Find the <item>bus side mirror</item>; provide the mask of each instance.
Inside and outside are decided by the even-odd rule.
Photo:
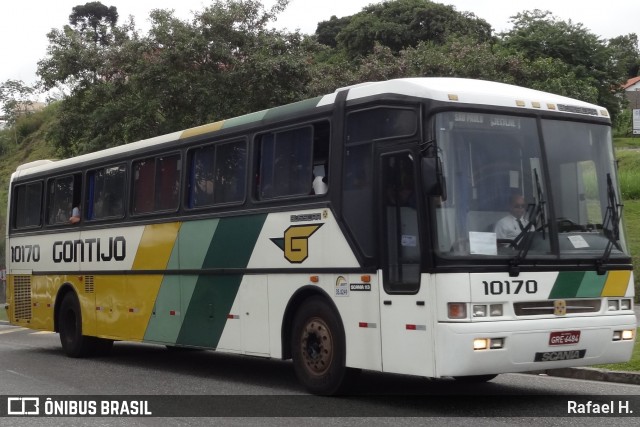
[[[423,191],[426,196],[439,196],[443,202],[447,197],[446,188],[446,180],[442,172],[442,162],[439,156],[433,157],[423,157],[421,167],[422,171],[422,183]]]

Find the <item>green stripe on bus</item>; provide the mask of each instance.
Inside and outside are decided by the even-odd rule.
[[[597,272],[590,271],[586,272],[581,284],[576,295],[578,297],[600,297],[602,293],[608,274],[602,275],[598,275]]]
[[[252,113],[238,117],[233,118],[225,120],[222,127],[223,129],[227,129],[227,128],[241,125],[259,121],[263,119],[268,110],[264,110],[258,112]]]
[[[586,272],[560,272],[557,277],[549,296],[549,299],[564,298],[572,298],[576,296]]]
[[[224,275],[220,276],[206,275],[201,275],[197,280],[177,341],[180,344],[216,348],[222,334],[229,313],[238,292],[243,275]],[[219,223],[203,262],[202,268],[246,268],[258,237],[266,219],[266,214],[221,219]]]
[[[297,102],[274,108],[268,110],[264,118],[267,120],[271,120],[276,119],[282,117],[287,117],[298,112],[315,108],[323,97],[319,95],[319,97],[304,100]]]
[[[145,333],[144,340],[150,341],[172,343],[176,343],[182,324],[183,314],[187,311],[197,280],[197,276],[165,276],[163,280],[154,305],[154,309]],[[168,269],[197,269],[202,265],[218,225],[219,219],[195,221],[186,222],[182,224],[167,266]]]

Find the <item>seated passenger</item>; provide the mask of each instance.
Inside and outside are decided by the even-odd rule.
[[[72,211],[71,216],[69,219],[69,223],[74,224],[78,223],[80,220],[80,210],[79,205],[77,205],[73,207]]]

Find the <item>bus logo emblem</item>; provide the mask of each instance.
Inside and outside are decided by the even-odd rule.
[[[555,300],[554,303],[554,315],[559,316],[565,316],[567,311],[566,301],[564,300]]]
[[[271,238],[271,241],[279,247],[284,253],[284,257],[291,263],[302,263],[309,257],[309,246],[308,241],[309,237],[315,233],[323,224],[310,224],[308,225],[294,225],[285,230],[283,238]]]

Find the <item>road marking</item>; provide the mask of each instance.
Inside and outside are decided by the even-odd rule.
[[[44,334],[51,334],[54,332],[48,331],[36,331],[38,332],[34,332],[29,335]]]
[[[4,330],[0,331],[0,335],[2,334],[6,334],[20,331],[27,330],[27,328],[16,328],[14,329]]]

